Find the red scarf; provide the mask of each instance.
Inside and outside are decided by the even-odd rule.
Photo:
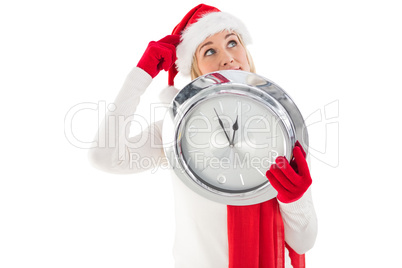
[[[293,268],[305,268],[305,255],[299,255],[285,243],[284,236],[284,227],[277,200],[274,198],[263,203],[249,206],[227,206],[228,218],[229,265],[229,268],[284,268],[285,255],[284,257],[285,246],[288,250]]]

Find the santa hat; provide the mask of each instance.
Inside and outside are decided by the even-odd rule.
[[[178,71],[187,76],[191,74],[191,68],[194,54],[197,48],[207,37],[225,30],[235,31],[242,39],[245,45],[251,44],[251,38],[244,24],[237,18],[214,7],[203,4],[200,4],[188,12],[178,25],[173,30],[172,34],[176,34],[181,35],[181,43],[176,47],[177,60],[176,62],[169,71],[169,85],[174,85],[174,79],[178,72]]]

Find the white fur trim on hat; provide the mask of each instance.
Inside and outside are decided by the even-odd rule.
[[[245,45],[251,44],[251,38],[248,31],[243,23],[237,18],[230,14],[222,12],[212,12],[205,15],[196,22],[187,27],[182,34],[181,38],[181,42],[176,48],[177,59],[176,63],[178,71],[185,75],[191,75],[191,68],[194,54],[199,45],[208,37],[224,30],[230,30],[235,32],[240,35]]]

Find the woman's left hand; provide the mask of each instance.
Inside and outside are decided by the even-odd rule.
[[[294,159],[289,163],[285,157],[280,156],[275,159],[276,164],[271,165],[270,169],[265,173],[272,186],[278,191],[277,199],[284,203],[290,203],[300,199],[312,183],[312,181],[307,163],[305,159],[306,154],[298,141],[297,141],[293,150],[293,155]]]

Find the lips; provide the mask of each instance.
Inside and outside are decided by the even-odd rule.
[[[227,68],[226,70],[241,70],[241,67],[229,67],[231,68]]]

